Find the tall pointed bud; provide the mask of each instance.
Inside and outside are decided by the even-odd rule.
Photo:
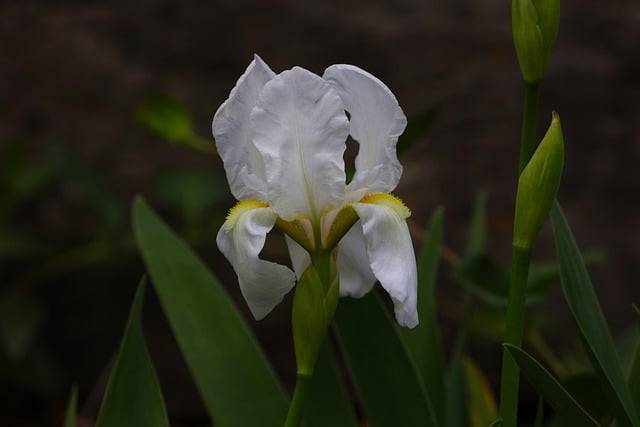
[[[530,83],[536,83],[542,80],[551,56],[554,50],[559,26],[560,8],[559,0],[512,0],[512,26],[514,42],[521,71],[524,80]]]
[[[564,144],[562,130],[559,116],[554,111],[550,126],[542,141],[520,176],[518,183],[513,243],[514,246],[527,249],[532,247],[556,197],[563,171],[564,157]]]

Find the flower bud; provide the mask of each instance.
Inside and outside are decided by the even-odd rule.
[[[297,365],[297,374],[305,376],[312,376],[317,358],[336,309],[339,297],[339,288],[337,275],[333,275],[332,283],[329,287],[325,287],[313,263],[305,271],[297,285],[293,301],[292,316],[292,324],[294,345]]]
[[[564,159],[564,141],[559,117],[554,111],[549,129],[527,165],[520,176],[518,183],[514,229],[513,245],[522,248],[531,248],[546,218],[556,196],[559,186],[563,169]]]
[[[530,83],[539,82],[542,78],[554,49],[558,31],[560,7],[559,0],[512,0],[512,26],[514,42],[521,71],[524,80]]]

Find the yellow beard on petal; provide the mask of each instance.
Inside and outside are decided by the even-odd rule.
[[[255,199],[246,199],[240,201],[234,206],[230,209],[226,217],[225,222],[223,226],[228,230],[234,227],[240,216],[244,213],[251,210],[259,208],[265,208],[269,206],[267,202]]]
[[[374,204],[386,206],[392,209],[396,212],[398,216],[404,219],[408,218],[411,214],[410,209],[406,206],[402,200],[395,196],[389,193],[371,193],[364,196],[358,203]]]

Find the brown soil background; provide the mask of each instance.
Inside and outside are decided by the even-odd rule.
[[[373,73],[392,88],[408,116],[427,106],[437,106],[439,114],[431,132],[403,157],[405,172],[397,193],[408,203],[417,222],[424,225],[430,212],[439,204],[446,206],[446,239],[449,246],[461,249],[473,194],[482,187],[489,192],[489,251],[508,260],[522,92],[510,34],[510,2],[503,0],[466,1],[462,0],[337,1],[233,0],[206,2],[149,1],[24,1],[0,4],[0,141],[19,139],[36,154],[50,141],[64,141],[89,165],[107,174],[110,184],[128,198],[148,190],[151,178],[170,168],[209,165],[221,169],[220,161],[162,144],[130,121],[132,112],[149,90],[159,89],[183,100],[192,109],[198,133],[208,136],[212,116],[256,51],[277,71],[300,65],[320,74],[330,63],[353,63]],[[567,144],[566,169],[559,197],[582,247],[604,247],[609,255],[606,265],[593,272],[593,279],[613,330],[620,330],[632,321],[630,302],[639,302],[640,209],[638,167],[640,151],[640,3],[633,1],[564,0],[558,45],[541,91],[540,132],[544,129],[553,108],[561,114]],[[51,342],[70,382],[79,383],[83,415],[94,416],[99,399],[91,393],[118,342],[134,283],[106,283],[101,278],[71,277],[64,283],[52,283],[46,294],[52,306],[44,337]],[[178,425],[203,425],[203,410],[158,305],[152,300],[146,312],[146,328],[171,415]],[[5,403],[0,403],[0,424],[22,426],[55,425],[64,405],[66,390],[46,399],[26,394],[16,398],[10,388],[0,386]],[[286,304],[261,323],[252,323],[279,372],[290,382],[292,367]],[[214,250],[206,256],[246,313],[228,263]],[[565,336],[576,332],[558,291],[547,307],[563,321]],[[491,373],[495,367],[496,349],[481,347],[475,355]],[[536,257],[553,255],[549,231],[545,230]],[[440,283],[441,295],[456,295],[446,280]],[[139,265],[132,276],[142,273]]]

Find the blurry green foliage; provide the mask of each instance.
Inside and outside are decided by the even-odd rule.
[[[96,427],[168,427],[169,423],[164,401],[156,373],[143,335],[142,324],[142,315],[146,281],[144,278],[139,285],[134,298],[119,350],[115,356],[115,360],[104,395],[96,423]]]
[[[184,104],[175,98],[170,96],[158,93],[151,93],[147,95],[142,103],[137,109],[134,116],[136,122],[149,131],[158,136],[165,141],[172,144],[183,145],[204,153],[215,154],[216,150],[213,142],[207,139],[200,137],[195,131],[191,115]]]
[[[77,386],[73,386],[70,393],[65,414],[64,427],[77,427],[78,398],[78,390]]]

